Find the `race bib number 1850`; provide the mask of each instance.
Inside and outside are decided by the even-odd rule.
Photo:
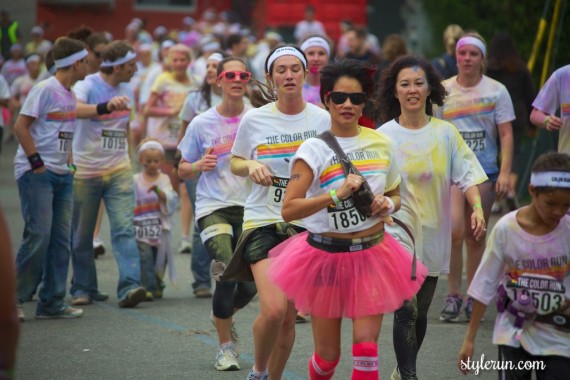
[[[342,201],[341,205],[330,204],[327,209],[328,213],[329,227],[336,230],[352,229],[361,225],[366,219],[354,206],[352,196]]]

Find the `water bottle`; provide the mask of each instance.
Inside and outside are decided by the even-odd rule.
[[[516,310],[515,319],[515,327],[518,329],[516,335],[516,340],[520,341],[522,330],[523,332],[523,326],[525,321],[532,319],[536,311],[532,299],[529,295],[525,294],[520,294],[516,301],[513,301],[512,306]]]

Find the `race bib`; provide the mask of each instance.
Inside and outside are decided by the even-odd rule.
[[[361,214],[354,206],[354,200],[350,197],[340,202],[342,203],[338,205],[332,204],[327,207],[328,214],[329,228],[337,230],[352,229],[361,225],[366,221],[366,217]]]
[[[139,220],[134,221],[135,231],[135,236],[137,240],[144,240],[142,239],[151,240],[155,240],[160,239],[162,228],[161,222],[159,218],[151,218],[147,219]]]
[[[565,302],[565,288],[563,282],[551,276],[536,274],[525,274],[518,277],[518,279],[509,281],[506,286],[508,296],[511,300],[515,301],[523,294],[531,298],[537,313],[541,315],[549,314],[561,308]]]
[[[170,138],[177,139],[179,135],[181,128],[181,122],[178,118],[177,120],[169,121],[167,126],[168,132]]]
[[[272,184],[269,188],[268,195],[268,202],[269,204],[277,207],[281,207],[285,196],[286,188],[289,180],[288,178],[272,177]]]
[[[102,130],[101,137],[101,147],[103,151],[112,152],[127,151],[127,132],[123,130]]]
[[[485,139],[486,135],[486,131],[477,131],[473,132],[460,132],[461,135],[466,143],[469,147],[474,153],[484,151],[486,148],[486,141]]]
[[[67,153],[71,150],[73,137],[74,132],[66,132],[60,131],[58,135],[58,148],[57,148],[59,153]]]

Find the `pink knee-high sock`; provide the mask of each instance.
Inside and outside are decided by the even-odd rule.
[[[309,376],[310,380],[330,380],[334,374],[336,366],[339,364],[340,357],[334,361],[328,361],[322,358],[315,352],[309,362]]]
[[[378,348],[376,342],[363,342],[354,344],[352,349],[353,355],[354,365],[351,380],[375,380],[379,379],[378,358]]]

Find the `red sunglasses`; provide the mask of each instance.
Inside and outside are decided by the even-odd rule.
[[[218,79],[222,79],[224,77],[228,80],[235,80],[236,76],[239,80],[243,81],[247,81],[251,78],[251,74],[250,72],[238,71],[224,71],[219,74]]]

